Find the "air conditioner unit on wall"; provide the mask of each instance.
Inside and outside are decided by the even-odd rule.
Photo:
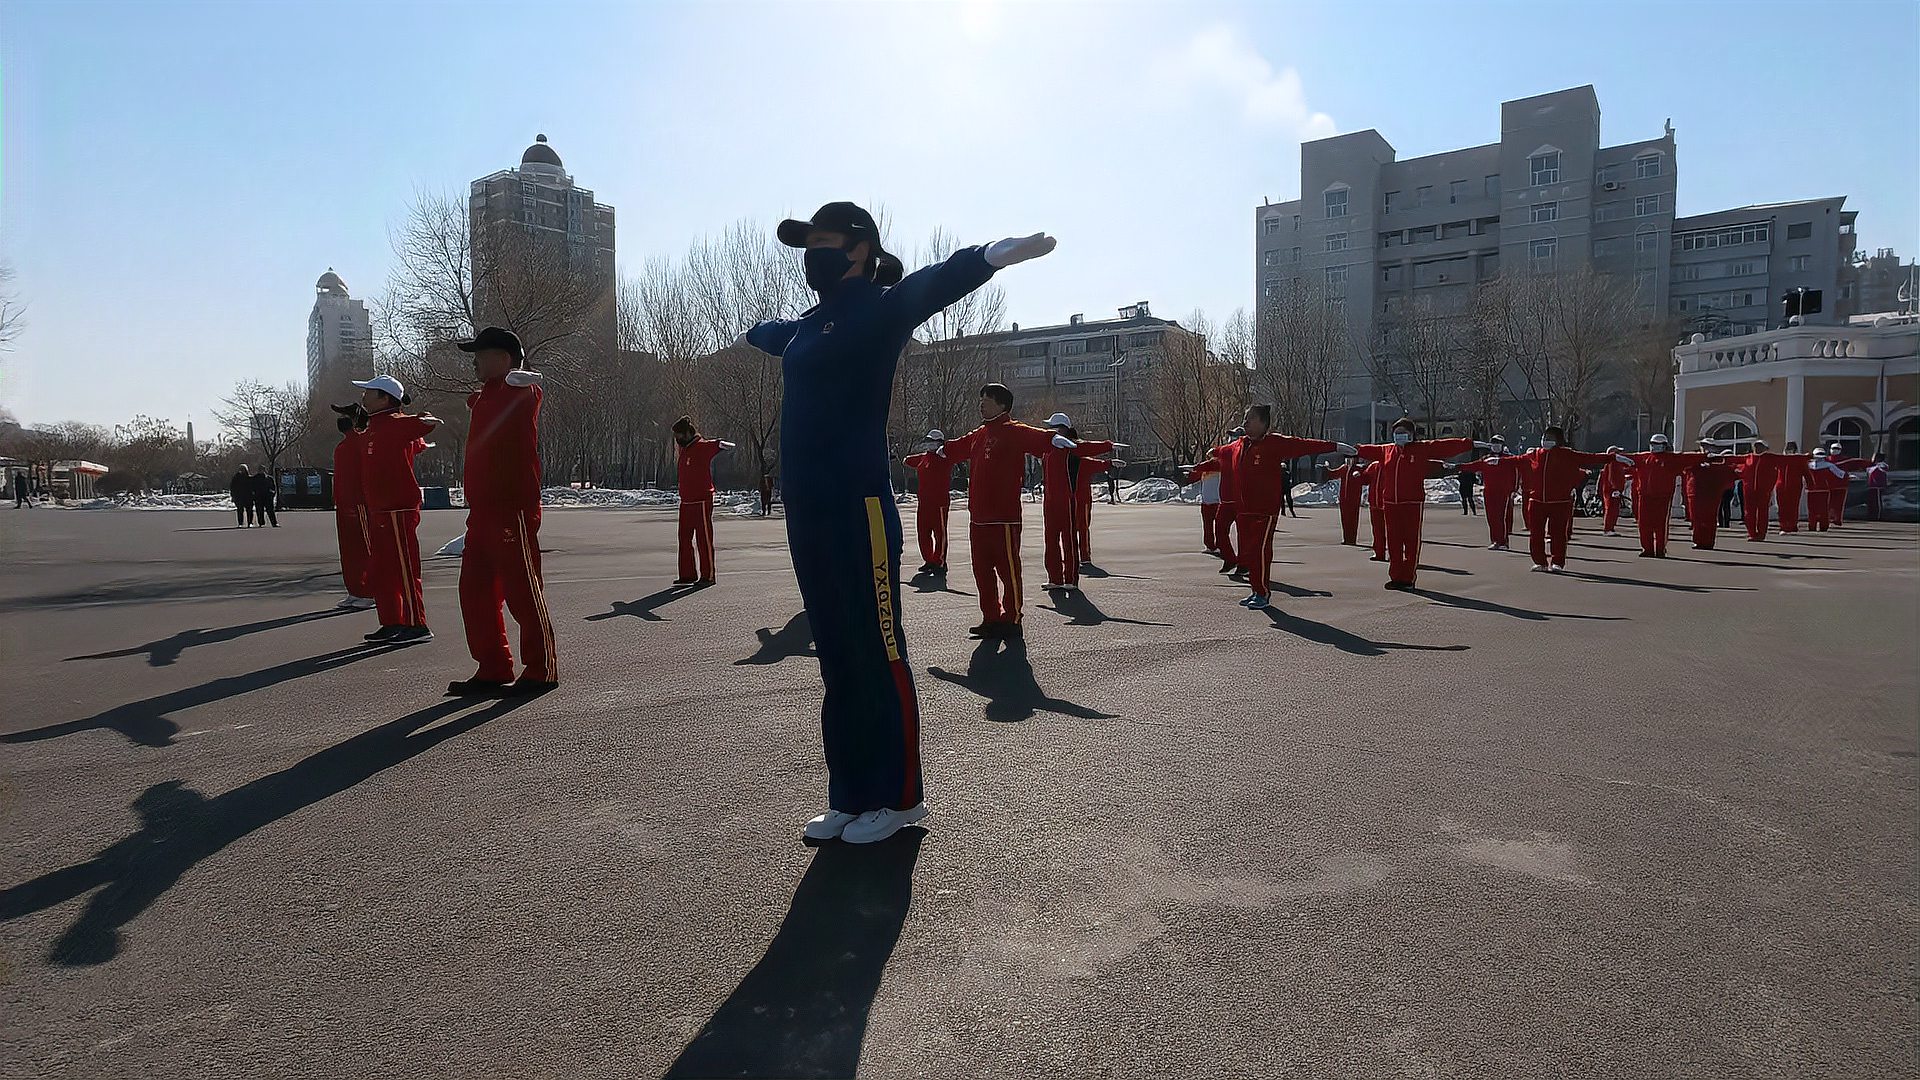
[[[1619,190],[1621,185],[1618,181],[1606,181],[1601,185],[1603,190],[1608,191],[1615,191]]]

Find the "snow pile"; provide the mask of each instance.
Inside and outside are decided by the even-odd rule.
[[[1293,490],[1293,498],[1296,506],[1334,506],[1338,505],[1339,484],[1337,480],[1319,484],[1305,483],[1296,485]]]
[[[435,558],[446,557],[458,558],[463,555],[465,536],[464,532],[456,536],[429,556]]]
[[[650,489],[633,490],[601,488],[548,487],[542,491],[542,506],[553,508],[633,509],[663,507],[671,507],[677,504],[677,493],[673,491]]]
[[[1180,485],[1171,480],[1157,477],[1150,477],[1131,484],[1123,484],[1118,500],[1125,503],[1166,503],[1188,501]],[[1197,484],[1192,487],[1197,493]]]
[[[128,495],[118,497],[112,502],[120,508],[135,509],[210,509],[233,510],[233,503],[227,494],[149,494],[145,495]]]

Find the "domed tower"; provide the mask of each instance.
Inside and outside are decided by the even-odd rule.
[[[319,278],[316,284],[317,293],[324,296],[347,297],[351,296],[345,283],[330,266],[327,271]]]
[[[370,316],[363,301],[352,298],[344,280],[330,267],[316,281],[316,298],[309,317],[307,339],[307,369],[310,405],[317,410],[321,404],[343,400],[351,391],[347,384],[350,379],[367,378],[371,373],[371,339]]]
[[[553,282],[527,282],[516,288],[504,288],[505,283],[483,279],[473,282],[475,314],[479,323],[509,326],[525,334],[532,328],[515,324],[525,313],[508,310],[499,297],[516,293],[547,296],[578,291],[578,275],[584,275],[602,295],[576,303],[563,299],[557,306],[576,312],[591,306],[592,312],[580,316],[592,332],[582,339],[573,327],[551,327],[556,333],[538,335],[566,338],[586,348],[612,349],[615,240],[615,208],[595,201],[593,191],[577,186],[545,133],[539,133],[523,152],[516,168],[503,169],[471,182],[469,202],[470,230],[475,245],[498,243],[503,239],[528,240],[564,254],[569,274]],[[524,260],[507,259],[507,265],[526,265]]]

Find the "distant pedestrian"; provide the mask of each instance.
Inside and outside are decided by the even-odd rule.
[[[1888,485],[1888,474],[1889,470],[1885,452],[1876,452],[1867,473],[1868,520],[1879,521],[1881,517],[1885,491]]]
[[[1298,518],[1299,516],[1295,507],[1293,492],[1295,481],[1295,476],[1292,463],[1288,462],[1282,467],[1282,500],[1281,509],[1285,515]]]
[[[24,472],[15,472],[13,480],[13,485],[16,502],[16,509],[24,508],[31,508],[32,504],[29,495],[29,485]]]
[[[247,528],[251,526],[253,514],[253,501],[251,480],[248,468],[242,465],[230,481],[229,492],[236,511],[237,527]]]
[[[1475,496],[1476,472],[1470,471],[1459,471],[1457,479],[1460,494],[1463,515],[1473,514],[1478,512]]]
[[[258,466],[254,466],[250,484],[255,513],[260,524],[264,525],[270,523],[272,527],[278,527],[276,508],[276,486],[274,477]]]

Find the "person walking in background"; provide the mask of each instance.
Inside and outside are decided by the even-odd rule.
[[[1475,491],[1476,473],[1471,470],[1460,470],[1457,479],[1463,515],[1468,515],[1478,512],[1475,503]]]
[[[712,475],[712,462],[721,451],[734,449],[732,442],[701,437],[690,417],[682,415],[671,427],[678,448],[677,469],[679,492],[679,575],[674,585],[710,586],[716,582],[713,540],[713,506],[715,490]]]
[[[1293,492],[1295,480],[1292,462],[1288,462],[1283,465],[1282,472],[1281,511],[1287,516],[1298,518],[1299,516],[1295,507]]]
[[[339,414],[336,423],[341,436],[333,451],[332,496],[336,518],[336,532],[346,596],[336,607],[349,610],[362,610],[376,606],[374,594],[369,586],[370,533],[363,480],[366,453],[365,441],[366,412],[357,405],[331,407]]]
[[[417,533],[423,497],[414,472],[414,458],[428,447],[424,439],[441,421],[429,414],[410,414],[399,411],[411,400],[401,383],[389,374],[351,383],[362,390],[361,403],[368,413],[362,481],[369,517],[369,583],[378,607],[381,626],[365,640],[408,646],[433,640],[427,625]]]
[[[941,429],[932,429],[926,435],[929,450],[904,458],[902,463],[916,472],[916,530],[923,563],[919,569],[921,573],[946,574],[947,568],[948,532],[953,464],[946,456],[946,439]]]
[[[253,515],[253,491],[249,469],[242,464],[230,481],[229,492],[235,508],[237,526],[244,528],[251,527]]]
[[[272,527],[278,528],[276,508],[277,495],[275,477],[256,465],[251,478],[252,496],[256,512],[263,524],[270,523]]]
[[[558,686],[557,649],[544,592],[539,541],[542,472],[538,449],[538,422],[543,396],[540,374],[524,369],[524,351],[518,336],[502,327],[488,327],[457,347],[471,354],[481,389],[467,398],[471,419],[462,475],[468,513],[458,589],[466,640],[478,670],[471,678],[448,684],[449,696],[521,696],[543,693]],[[503,604],[519,627],[523,671],[515,681],[514,660],[502,612]]]
[[[14,472],[12,483],[16,504],[16,509],[25,508],[32,508],[27,478],[25,472]]]

